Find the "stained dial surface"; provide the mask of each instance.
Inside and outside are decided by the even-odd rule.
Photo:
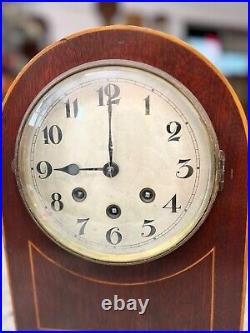
[[[80,71],[61,79],[45,91],[31,108],[24,122],[17,148],[17,179],[22,196],[34,219],[49,236],[66,249],[88,258],[107,262],[130,263],[147,260],[172,250],[184,241],[199,225],[215,193],[215,153],[216,141],[209,120],[197,101],[190,101],[189,93],[176,84],[149,71],[127,66],[101,66]]]

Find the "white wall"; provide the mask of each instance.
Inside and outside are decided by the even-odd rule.
[[[226,27],[241,29],[246,30],[248,25],[248,3],[230,2],[204,2],[206,3],[186,2],[124,2],[119,4],[122,12],[137,12],[147,17],[158,14],[163,14],[169,17],[169,27],[168,32],[173,34],[181,38],[184,34],[185,23],[199,23],[204,25]],[[52,42],[72,33],[88,28],[94,27],[102,24],[99,16],[95,9],[95,3],[85,2],[46,3],[40,2],[22,3],[18,5],[28,11],[37,13],[47,19],[50,25],[50,31],[49,42]],[[124,23],[123,17],[116,17],[115,23]]]

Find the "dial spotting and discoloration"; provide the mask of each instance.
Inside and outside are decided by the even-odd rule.
[[[173,249],[187,237],[196,228],[206,211],[216,190],[216,140],[204,113],[171,83],[156,75],[138,68],[118,66],[101,66],[72,74],[60,81],[40,98],[31,110],[20,137],[18,155],[18,178],[22,195],[36,221],[52,238],[72,252],[92,259],[110,262],[136,262],[151,259]],[[76,192],[81,187],[89,195],[84,195],[84,200],[76,199]]]

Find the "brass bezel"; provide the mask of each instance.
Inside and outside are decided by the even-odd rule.
[[[91,261],[104,264],[119,265],[127,265],[138,264],[151,261],[170,253],[185,243],[199,228],[205,220],[210,211],[215,200],[219,189],[220,173],[220,152],[217,138],[211,122],[205,110],[197,99],[183,84],[167,73],[150,65],[139,62],[121,59],[107,59],[86,63],[71,69],[58,76],[41,90],[41,91],[31,103],[24,116],[17,135],[15,151],[14,167],[18,188],[25,205],[32,218],[43,232],[58,245],[70,253]],[[167,250],[163,245],[159,247],[156,256],[152,249],[145,253],[148,253],[147,258],[131,260],[131,261],[122,259],[125,256],[129,257],[131,255],[105,255],[105,260],[103,259],[101,254],[94,251],[90,251],[94,256],[84,255],[73,250],[64,245],[57,239],[47,232],[40,221],[37,220],[27,203],[24,196],[19,175],[18,154],[20,142],[24,126],[30,114],[35,106],[39,101],[51,88],[64,79],[78,72],[102,66],[119,66],[136,68],[157,75],[171,84],[183,94],[195,108],[200,116],[207,130],[210,142],[211,156],[214,156],[214,162],[213,169],[211,173],[213,177],[212,192],[205,211],[203,215],[198,221],[194,228],[179,242],[172,242],[172,244]]]

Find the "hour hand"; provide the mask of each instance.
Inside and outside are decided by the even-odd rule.
[[[81,168],[76,164],[70,164],[66,166],[61,168],[56,168],[53,170],[58,171],[64,172],[70,175],[75,175],[79,174],[80,171],[103,171],[103,168]]]

